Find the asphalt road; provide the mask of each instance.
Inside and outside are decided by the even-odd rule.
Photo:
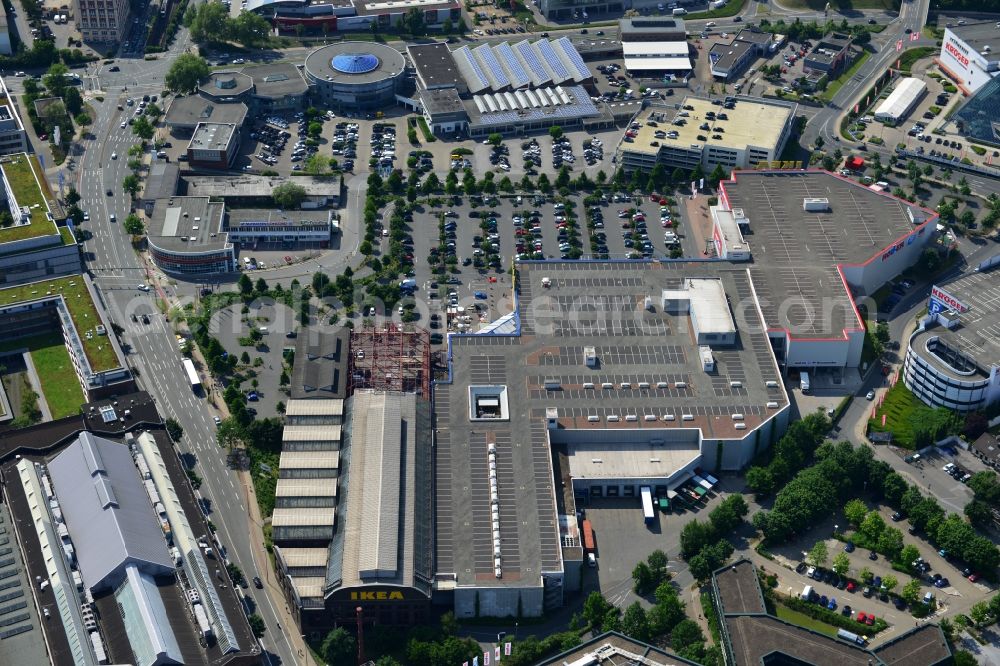
[[[75,182],[82,197],[80,206],[90,213],[90,221],[85,227],[93,235],[83,243],[87,267],[91,271],[113,320],[125,328],[122,340],[133,348],[129,361],[139,372],[139,383],[155,397],[161,416],[176,418],[186,430],[178,449],[196,459],[196,470],[204,480],[200,494],[210,501],[210,516],[230,557],[249,577],[269,570],[268,562],[255,562],[250,539],[262,539],[259,528],[250,529],[245,497],[235,473],[226,468],[224,452],[217,447],[213,414],[206,399],[194,395],[183,371],[171,324],[157,311],[153,294],[139,291],[136,284],[146,281],[147,273],[120,226],[131,206],[120,184],[127,173],[128,147],[136,142],[129,127],[119,125],[131,110],[118,111],[116,107],[127,96],[159,93],[171,58],[187,49],[188,39],[183,32],[169,53],[154,61],[117,59],[121,72],[106,72],[100,64],[87,70],[88,89],[105,92],[105,102],[89,99],[96,113],[90,139],[85,141],[74,155],[75,167],[64,174],[67,182]],[[297,664],[287,633],[296,629],[279,625],[281,599],[271,600],[265,592],[252,587],[246,591],[268,628],[261,642],[269,664]],[[149,325],[131,321],[132,314],[150,314]],[[110,213],[114,213],[119,221],[110,222]]]

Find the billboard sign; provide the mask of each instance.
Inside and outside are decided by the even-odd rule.
[[[953,310],[962,313],[966,312],[970,309],[966,304],[952,296],[935,285],[932,289],[928,305],[929,314],[934,315],[942,311]]]

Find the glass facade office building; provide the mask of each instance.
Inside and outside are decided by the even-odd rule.
[[[970,140],[1000,146],[1000,75],[987,82],[955,115],[954,119],[959,126],[962,134]]]

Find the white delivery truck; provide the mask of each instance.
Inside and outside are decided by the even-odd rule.
[[[810,386],[809,373],[806,371],[800,371],[800,384],[801,392],[807,396],[810,392]]]
[[[687,14],[687,10],[683,8],[676,8],[672,10],[672,15],[675,16],[682,16],[686,14]]]
[[[867,643],[866,637],[854,633],[843,629],[838,629],[837,636],[842,639],[852,642],[860,646],[865,646]]]
[[[809,601],[813,591],[813,587],[810,585],[806,585],[803,590],[801,594],[801,599],[805,601]]]

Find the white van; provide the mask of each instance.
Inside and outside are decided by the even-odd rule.
[[[595,569],[597,564],[595,554],[591,551],[587,556],[588,567],[589,566]]]

